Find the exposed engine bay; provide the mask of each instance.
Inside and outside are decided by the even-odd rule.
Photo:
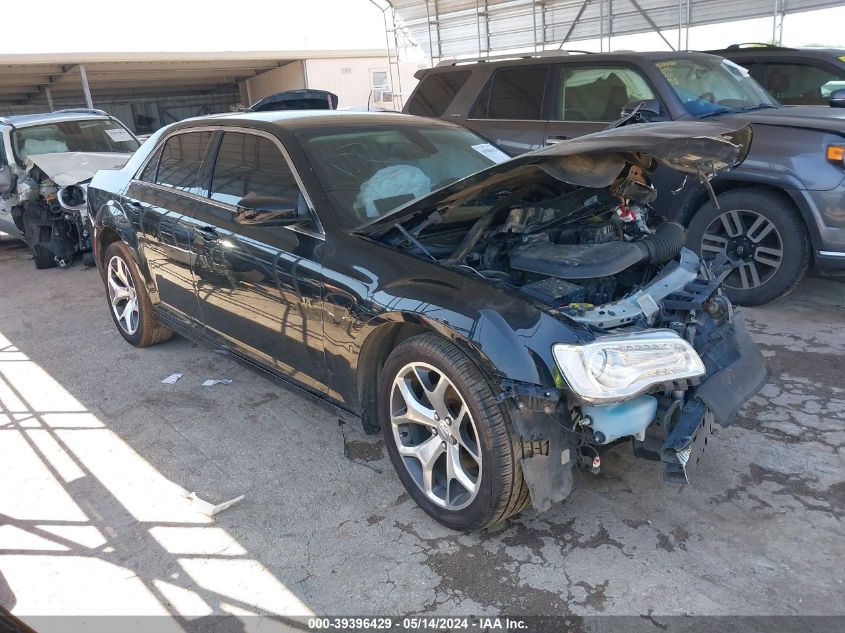
[[[643,168],[630,163],[609,187],[593,188],[567,185],[548,177],[511,190],[501,189],[483,199],[473,200],[450,212],[450,216],[478,215],[472,222],[454,220],[445,223],[440,212],[435,211],[415,227],[400,227],[388,237],[395,245],[416,250],[422,255],[470,270],[476,274],[509,286],[545,305],[598,328],[608,329],[634,323],[638,315],[649,317],[657,311],[656,301],[663,297],[645,296],[639,309],[612,311],[598,309],[623,299],[635,289],[646,286],[666,264],[677,257],[684,244],[685,230],[679,223],[665,221],[654,213],[649,204],[658,196]],[[697,276],[697,260],[695,270],[684,276],[680,287]]]

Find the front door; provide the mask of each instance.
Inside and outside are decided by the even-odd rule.
[[[192,255],[197,283],[197,291],[207,332],[223,346],[316,390],[325,391],[325,369],[323,345],[323,326],[320,310],[323,286],[321,260],[324,239],[314,222],[306,220],[295,226],[262,226],[258,224],[241,224],[234,221],[237,202],[248,194],[288,199],[308,216],[307,204],[279,141],[267,133],[245,131],[224,131],[217,150],[208,192],[197,205],[192,221]]]
[[[212,136],[211,131],[192,131],[176,134],[166,139],[162,147],[155,152],[137,178],[132,180],[126,192],[126,214],[137,228],[138,247],[146,262],[154,286],[152,296],[158,308],[188,327],[197,328],[201,320],[192,269],[190,217],[195,207],[199,176],[203,168],[203,159]]]

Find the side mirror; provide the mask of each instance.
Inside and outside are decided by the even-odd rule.
[[[845,108],[845,88],[835,90],[831,93],[829,99],[829,103],[830,107]]]
[[[292,200],[288,198],[248,194],[237,203],[235,215],[235,222],[245,225],[268,226],[284,226],[294,224],[302,220],[304,216],[300,211],[298,200]]]
[[[5,194],[12,193],[15,187],[15,182],[16,178],[12,174],[10,166],[6,164],[0,165],[0,194]]]

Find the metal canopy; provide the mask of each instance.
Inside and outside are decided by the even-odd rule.
[[[657,31],[669,47],[677,50],[686,47],[680,35],[690,27],[752,18],[773,17],[773,39],[777,39],[774,26],[785,14],[843,5],[841,0],[388,0],[409,35],[433,61],[451,57],[484,56],[491,52],[532,48],[537,51],[552,47],[566,48],[566,42],[601,38],[604,51],[604,39],[616,36]],[[677,30],[671,42],[660,30]]]
[[[0,55],[0,105],[39,106],[94,105],[98,102],[179,95],[183,96],[237,93],[239,82],[272,69],[303,59],[347,57],[354,53],[348,51],[264,51],[254,52],[85,53],[77,54],[20,54]],[[356,51],[354,55],[384,55],[383,51]]]

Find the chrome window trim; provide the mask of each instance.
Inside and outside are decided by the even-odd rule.
[[[153,183],[138,178],[148,163],[160,148],[171,138],[179,134],[194,132],[223,132],[250,134],[266,138],[275,144],[280,151],[302,194],[317,226],[316,231],[294,225],[287,226],[289,230],[313,237],[325,240],[325,230],[301,178],[281,140],[271,133],[253,128],[229,125],[209,125],[184,128],[172,132],[161,138],[143,162],[130,181],[153,187],[160,190],[179,194],[204,203],[208,203],[230,211],[234,214],[236,207],[232,205],[215,200],[210,197],[206,197]]]

